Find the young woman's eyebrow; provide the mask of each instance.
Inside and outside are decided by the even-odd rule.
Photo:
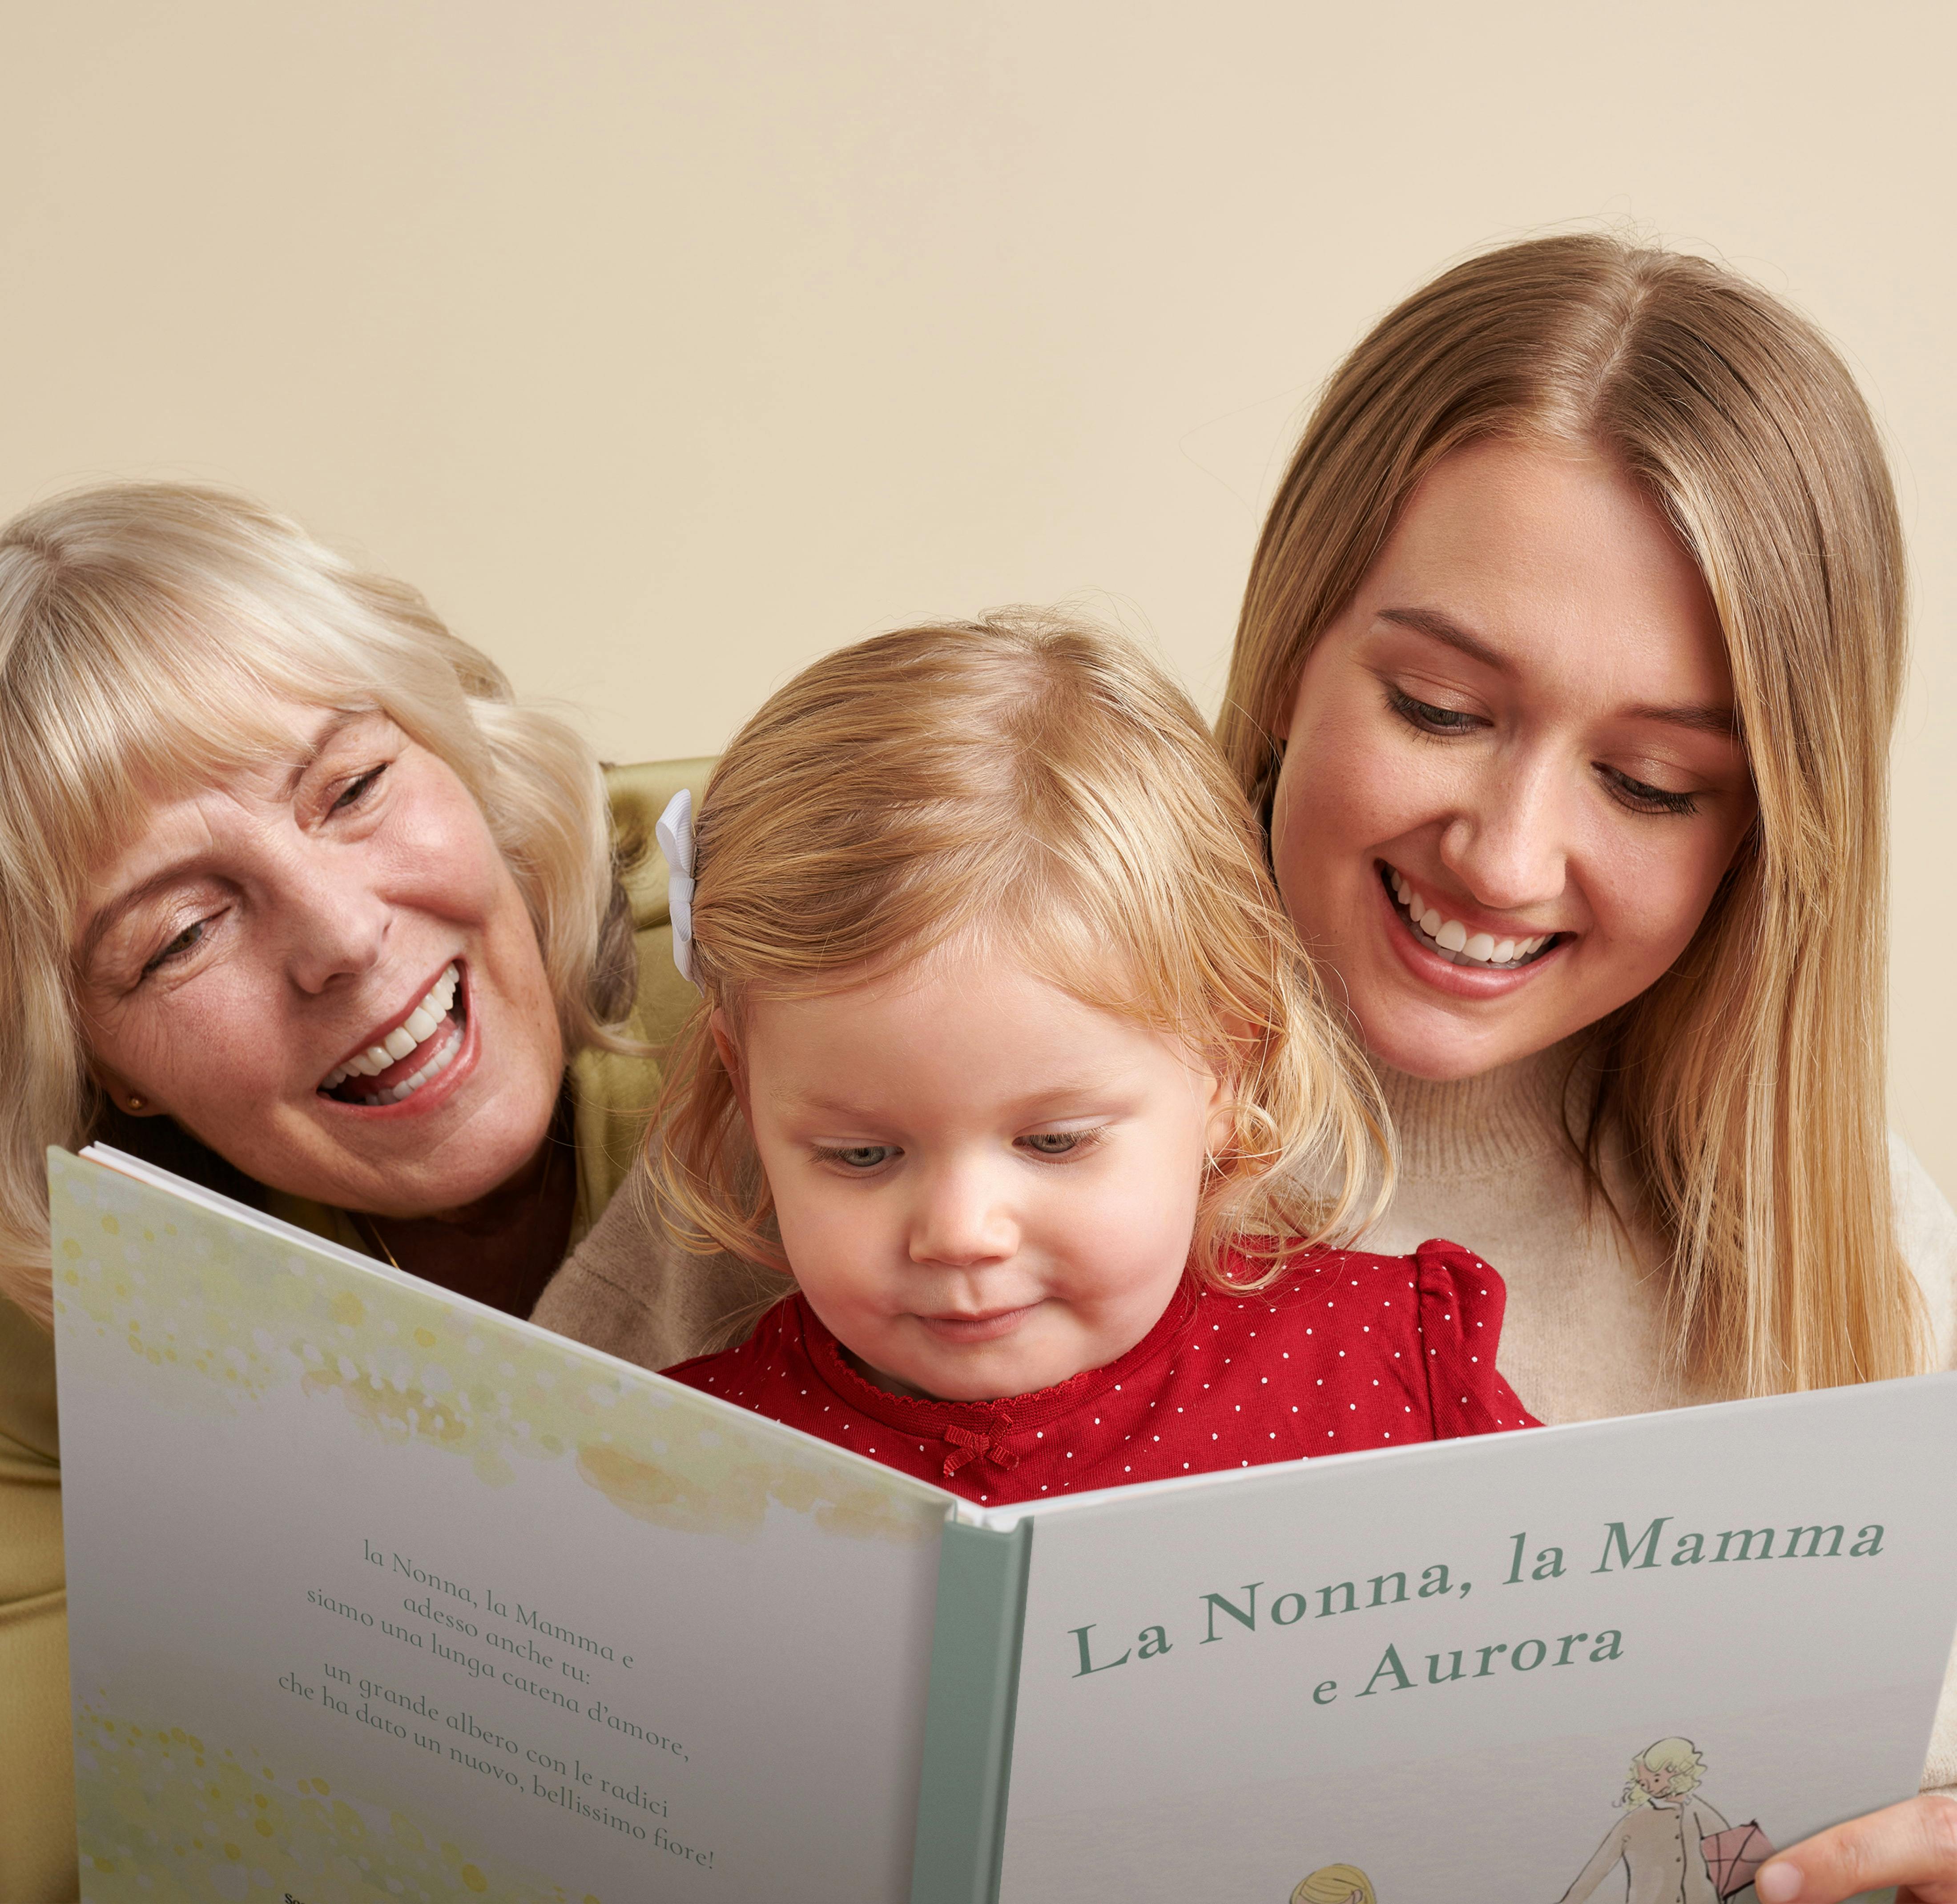
[[[1386,608],[1378,611],[1377,618],[1421,633],[1503,674],[1513,674],[1513,664],[1501,653],[1442,612],[1428,608]],[[1737,723],[1732,705],[1682,704],[1676,705],[1642,704],[1621,710],[1618,719],[1657,722],[1729,738],[1737,738]]]
[[[1661,722],[1731,739],[1737,738],[1737,722],[1732,707],[1684,705],[1673,706],[1638,706],[1623,710],[1623,719]]]
[[[1426,607],[1385,608],[1377,611],[1377,619],[1419,632],[1453,648],[1475,660],[1506,674],[1514,672],[1511,663],[1498,650],[1443,612]]]

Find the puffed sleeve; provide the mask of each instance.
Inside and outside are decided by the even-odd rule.
[[[1506,1289],[1500,1276],[1474,1252],[1445,1240],[1431,1239],[1421,1245],[1415,1254],[1418,1325],[1434,1439],[1443,1439],[1540,1425],[1497,1371],[1497,1357],[1506,1301]]]

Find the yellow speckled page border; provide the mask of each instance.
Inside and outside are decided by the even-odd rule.
[[[426,1904],[485,1896],[509,1904],[602,1904],[593,1893],[573,1894],[530,1868],[467,1843],[464,1833],[435,1826],[371,1795],[333,1789],[326,1779],[270,1764],[261,1751],[213,1744],[180,1727],[137,1725],[84,1704],[77,1716],[76,1740],[83,1894],[90,1900],[153,1899],[155,1904],[243,1904],[253,1898],[318,1904],[365,1893]]]
[[[493,1490],[510,1485],[524,1463],[561,1469],[564,1486],[592,1490],[619,1513],[669,1531],[745,1542],[758,1536],[772,1512],[803,1517],[828,1537],[911,1548],[937,1541],[949,1498],[925,1485],[379,1265],[371,1265],[185,1186],[184,1195],[90,1159],[51,1152],[49,1164],[58,1325],[96,1371],[127,1360],[106,1380],[160,1419],[187,1413],[248,1433],[258,1403],[277,1390],[354,1422],[362,1439],[448,1462],[459,1483]],[[109,1687],[77,1683],[75,1738],[83,1895],[93,1904],[209,1899],[315,1904],[362,1898],[440,1900],[482,1896],[523,1904],[599,1904],[486,1847],[460,1820],[408,1809],[384,1780],[359,1791],[242,1737],[189,1730],[181,1713],[128,1709]],[[130,1592],[141,1594],[141,1555],[130,1554]]]
[[[166,1405],[235,1415],[271,1388],[296,1383],[322,1405],[343,1408],[383,1443],[438,1448],[487,1487],[507,1483],[517,1462],[562,1463],[624,1513],[667,1529],[724,1536],[757,1532],[772,1503],[841,1536],[912,1544],[937,1539],[950,1496],[421,1282],[343,1260],[337,1251],[261,1227],[252,1213],[207,1209],[96,1163],[54,1151],[49,1156],[56,1309],[128,1346],[131,1369]]]

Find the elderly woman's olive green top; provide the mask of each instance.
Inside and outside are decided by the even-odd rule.
[[[5,1904],[49,1904],[77,1896],[58,1460],[52,1341],[43,1330],[13,1303],[0,1298],[0,1899]]]
[[[12,1303],[0,1297],[0,1904],[65,1904],[77,1896],[53,1343],[48,1333]],[[615,830],[620,840],[647,847],[627,879],[638,957],[638,993],[624,1030],[656,1053],[648,1058],[586,1050],[571,1060],[567,1083],[567,1112],[577,1152],[577,1191],[569,1245],[579,1242],[629,1173],[659,1086],[657,1052],[671,1042],[696,995],[673,966],[665,862],[650,844],[659,813],[681,786],[701,793],[710,760],[691,760],[606,770]],[[364,1254],[374,1253],[368,1233],[345,1212],[270,1191],[251,1182],[164,1120],[116,1117],[100,1134],[109,1141]]]

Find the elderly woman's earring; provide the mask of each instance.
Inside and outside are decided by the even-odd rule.
[[[142,1111],[146,1106],[147,1100],[139,1095],[131,1093],[128,1100],[128,1109],[132,1112]]]

